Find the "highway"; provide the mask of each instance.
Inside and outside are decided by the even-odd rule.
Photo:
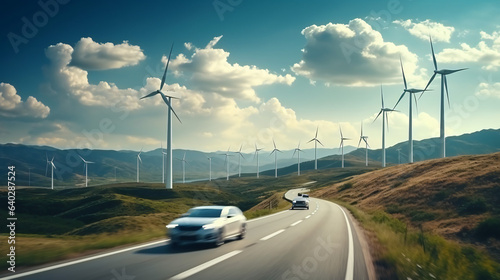
[[[136,280],[141,279],[276,279],[352,279],[360,280],[369,279],[369,275],[360,241],[346,210],[333,203],[319,199],[311,198],[310,210],[289,210],[248,221],[246,238],[242,240],[230,240],[218,248],[189,246],[174,250],[168,246],[168,239],[148,244],[59,264],[29,271],[8,275],[7,279],[35,279],[39,280],[70,279]]]

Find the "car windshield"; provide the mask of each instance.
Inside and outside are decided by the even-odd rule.
[[[205,209],[201,208],[203,209],[194,209],[188,212],[188,217],[208,217],[212,218],[220,217],[222,209]]]

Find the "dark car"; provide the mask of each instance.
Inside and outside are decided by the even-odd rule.
[[[304,208],[309,209],[309,199],[302,196],[297,196],[292,202],[292,210],[298,208]]]

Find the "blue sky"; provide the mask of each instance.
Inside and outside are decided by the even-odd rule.
[[[341,2],[333,1],[258,1],[236,0],[194,1],[70,1],[43,0],[39,1],[2,1],[1,39],[2,66],[0,70],[0,141],[65,148],[79,148],[149,150],[160,146],[166,134],[166,107],[159,98],[138,101],[140,97],[158,88],[170,45],[175,44],[166,87],[181,98],[173,104],[183,123],[174,122],[174,147],[208,151],[223,150],[243,144],[245,152],[251,152],[255,143],[270,150],[273,137],[280,149],[293,149],[300,141],[305,148],[319,126],[319,138],[327,147],[336,148],[340,142],[339,125],[345,136],[355,139],[346,144],[357,145],[361,121],[372,148],[381,147],[381,120],[372,123],[380,108],[380,85],[383,84],[386,106],[393,107],[402,92],[403,86],[399,60],[401,55],[409,87],[424,88],[433,72],[428,35],[432,35],[439,68],[470,68],[449,76],[450,107],[446,106],[446,135],[456,135],[488,128],[499,129],[500,81],[500,37],[499,6],[489,1],[414,1],[406,0]],[[415,140],[439,136],[439,81],[438,77],[418,103],[418,112],[413,110]],[[389,115],[388,146],[408,139],[408,101],[405,97],[397,107],[401,111]]]

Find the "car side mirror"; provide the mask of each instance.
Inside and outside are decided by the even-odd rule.
[[[231,215],[229,215],[227,216],[228,220],[229,218],[233,218],[235,216]]]

